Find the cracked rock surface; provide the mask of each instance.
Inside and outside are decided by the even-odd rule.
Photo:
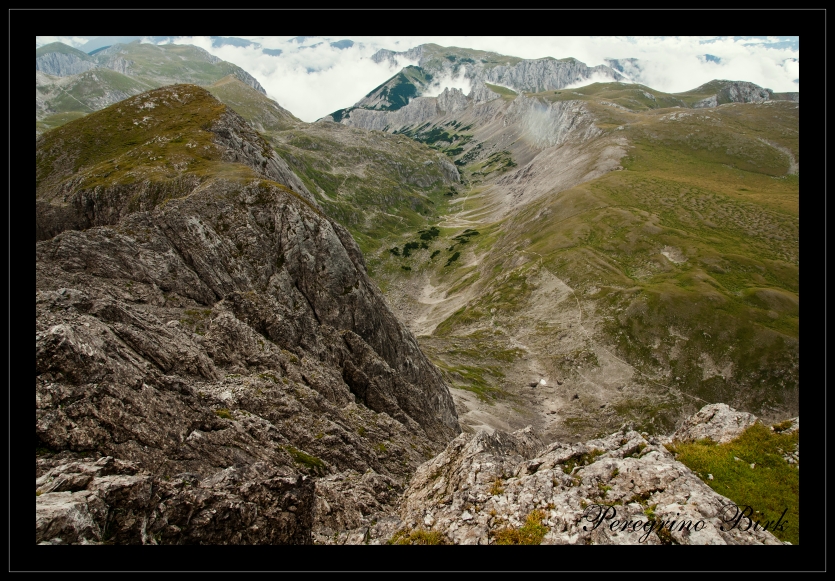
[[[501,432],[458,435],[441,455],[419,468],[405,494],[401,509],[402,527],[438,530],[454,544],[494,544],[496,533],[508,527],[523,527],[527,515],[540,509],[547,531],[541,544],[784,544],[770,533],[762,531],[722,530],[734,504],[705,485],[690,469],[678,462],[659,440],[626,430],[583,443],[542,445],[527,429],[510,434]],[[645,523],[652,520],[669,524],[660,531]]]
[[[195,182],[184,176],[182,191],[169,191],[165,204],[129,204],[123,197],[73,190],[73,176],[42,175],[36,250],[36,341],[37,543],[310,543],[314,528],[354,526],[372,509],[392,506],[410,474],[460,432],[452,398],[439,373],[420,350],[412,334],[397,320],[368,276],[360,250],[344,228],[322,214],[266,156],[256,134],[228,115],[206,126],[224,144],[223,163],[236,164],[238,175]],[[79,214],[79,204],[58,202],[62,191],[95,196],[95,214]],[[150,93],[178,92],[203,91],[180,86]]]

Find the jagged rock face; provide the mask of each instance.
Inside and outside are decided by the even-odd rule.
[[[721,530],[733,509],[731,501],[713,491],[657,441],[630,430],[584,443],[541,445],[528,431],[522,431],[511,434],[497,433],[460,434],[439,456],[419,468],[404,496],[400,515],[406,528],[439,531],[454,544],[493,544],[502,529],[522,527],[528,514],[540,509],[547,530],[541,544],[784,544],[767,531]],[[654,504],[654,526],[644,524],[651,521],[645,511]]]
[[[39,483],[39,541],[100,542],[119,508],[148,523],[143,531],[127,521],[113,525],[125,533],[114,542],[156,542],[207,543],[308,543],[313,522],[314,486],[299,474],[348,479],[351,474],[369,472],[401,488],[410,472],[460,431],[449,391],[408,330],[395,318],[366,273],[361,251],[345,229],[328,218],[283,176],[238,117],[226,113],[203,122],[224,171],[202,179],[183,177],[184,189],[161,204],[143,208],[99,195],[97,209],[108,225],[73,226],[74,206],[52,203],[49,216],[62,228],[51,238],[42,228],[36,250],[36,440],[46,455],[37,477],[54,468],[52,478],[94,470],[43,464],[79,460],[79,455],[111,456],[123,463],[135,463],[136,473],[119,473],[124,494],[118,494],[102,474],[82,478],[68,490]],[[42,198],[55,201],[70,175],[60,179],[67,166],[57,160],[39,185]],[[354,508],[334,506],[327,514],[330,524],[351,521]],[[389,492],[369,485],[368,492],[380,506],[393,502]],[[159,106],[165,92],[203,91],[179,86],[153,92]],[[70,158],[72,140],[67,132],[62,142]],[[208,515],[195,521],[188,504]],[[44,223],[44,204],[36,206],[38,224]],[[142,486],[158,496],[141,496]]]
[[[380,87],[340,115],[339,122],[350,125],[375,130],[393,130],[408,126],[415,127],[440,115],[454,113],[465,109],[471,104],[485,103],[500,96],[485,87],[485,82],[511,87],[518,91],[535,92],[560,89],[577,82],[594,77],[617,81],[625,78],[607,66],[588,67],[575,59],[556,60],[552,59],[522,60],[513,64],[488,66],[469,58],[467,62],[452,62],[447,59],[439,59],[440,65],[431,60],[438,55],[423,45],[400,53],[384,50],[379,51],[371,58],[376,62],[396,62],[397,57],[418,61],[420,74],[430,73],[431,78],[440,79],[464,76],[473,87],[466,98],[460,89],[447,88],[436,98],[420,97],[422,90],[430,86],[429,82],[416,82],[413,88],[417,93],[408,104],[395,111],[382,111],[381,103],[388,104],[379,93]],[[383,86],[391,85],[404,75],[402,71]],[[328,116],[327,120],[335,120],[335,116]]]
[[[453,89],[445,88],[443,92],[437,97],[437,102],[440,110],[446,113],[453,113],[464,109],[468,106],[469,102],[467,98],[460,89],[454,88]]]
[[[440,166],[443,173],[446,178],[452,181],[456,182],[460,182],[460,174],[458,168],[443,155],[438,155],[437,162]]]
[[[63,77],[82,73],[98,66],[93,60],[86,60],[72,54],[67,54],[56,52],[42,55],[36,58],[36,71],[55,76]]]
[[[231,467],[206,479],[186,472],[165,480],[144,471],[135,463],[121,461],[109,456],[96,460],[62,462],[35,480],[41,494],[36,497],[36,542],[41,544],[239,544],[310,544],[314,482],[308,478],[292,475],[265,464],[256,464],[241,470]]]
[[[474,84],[468,96],[472,100],[474,104],[478,104],[485,103],[492,100],[500,98],[500,95],[492,91],[482,82]]]
[[[725,90],[729,99],[733,102],[749,102],[760,103],[770,99],[770,91],[752,83],[746,82],[732,82]]]
[[[539,59],[537,60],[525,60],[511,66],[500,65],[487,69],[476,69],[471,78],[476,81],[484,81],[511,87],[519,91],[536,92],[561,89],[572,84],[595,77],[613,81],[623,80],[625,77],[605,65],[590,67],[579,61],[572,59],[565,60]]]
[[[386,111],[357,108],[351,110],[349,114],[340,121],[344,124],[369,130],[392,131],[402,127],[419,125],[435,118],[441,114],[437,98],[431,97],[418,97],[410,101],[408,105],[394,111]]]
[[[462,71],[465,77],[473,83],[488,82],[512,87],[519,91],[537,92],[547,90],[558,90],[576,82],[595,77],[600,77],[615,81],[626,78],[608,66],[602,65],[590,67],[575,59],[558,60],[549,58],[524,60],[506,65],[486,66],[480,62],[452,62],[446,59],[440,59],[441,66],[430,66],[430,60],[437,56],[438,52],[446,49],[421,45],[400,53],[383,49],[371,56],[374,62],[396,62],[398,56],[407,61],[417,61],[419,66],[425,69],[437,77]],[[452,52],[456,49],[447,49]]]
[[[759,421],[755,415],[730,408],[726,403],[709,404],[686,420],[678,430],[672,435],[672,439],[683,442],[691,442],[703,439],[710,439],[718,443],[726,443],[738,437],[748,428]]]
[[[721,88],[718,93],[703,99],[693,104],[692,107],[697,108],[704,108],[715,107],[722,103],[760,103],[773,99],[773,92],[769,89],[763,88],[753,83],[740,81],[719,81]]]
[[[472,93],[468,99],[459,89],[446,90],[438,97],[421,97],[414,99],[406,106],[395,111],[382,111],[362,109],[354,109],[341,120],[343,124],[367,129],[392,132],[407,127],[417,127],[429,121],[434,121],[447,114],[469,112],[480,118],[477,125],[491,122],[499,111],[503,112],[501,121],[504,127],[514,126],[519,135],[524,137],[525,143],[538,150],[560,145],[569,140],[581,143],[603,134],[602,130],[595,126],[593,117],[581,101],[560,101],[549,103],[521,95],[509,103],[504,102],[498,110],[480,107],[491,99],[480,92]],[[485,88],[492,95],[496,95]]]
[[[114,55],[102,62],[102,66],[125,75],[130,75],[132,71],[133,61],[125,58],[119,55]]]
[[[710,108],[718,106],[718,95],[713,95],[706,98],[698,101],[693,104],[693,108]]]
[[[266,91],[262,85],[251,75],[242,69],[238,69],[240,70],[235,70],[232,74],[237,78],[249,86],[263,94],[266,95]]]

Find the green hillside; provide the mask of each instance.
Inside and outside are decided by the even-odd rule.
[[[51,53],[56,53],[70,55],[74,56],[82,60],[89,61],[93,60],[88,54],[60,42],[56,42],[48,44],[36,48],[36,58]]]
[[[249,121],[260,132],[280,131],[292,128],[302,123],[299,119],[267,97],[233,76],[229,75],[206,87],[206,89]]]
[[[155,203],[170,195],[175,195],[186,168],[190,177],[225,176],[256,176],[253,172],[241,164],[219,163],[222,153],[212,140],[212,134],[200,127],[219,117],[227,109],[207,92],[193,85],[175,85],[150,92],[111,106],[93,115],[80,118],[46,133],[39,139],[36,163],[36,191],[39,199],[46,192],[54,192],[57,183],[72,177],[75,189],[93,189],[97,187],[130,186],[150,182],[144,191],[156,194]],[[193,123],[192,118],[202,120],[200,125]]]
[[[40,133],[131,96],[151,89],[171,84],[186,83],[208,86],[219,83],[215,90],[232,100],[236,98],[232,87],[221,88],[228,76],[242,81],[253,78],[240,67],[214,57],[204,50],[188,45],[157,45],[134,42],[126,45],[114,45],[91,56],[60,43],[53,43],[36,49],[37,57],[53,52],[73,55],[98,65],[98,68],[68,77],[53,77],[40,73],[35,87],[43,101],[36,112],[36,132]],[[265,112],[263,121],[270,125],[292,122],[292,115],[274,109],[264,94],[263,106],[272,111]],[[124,74],[108,68],[113,59],[121,59],[126,68]]]

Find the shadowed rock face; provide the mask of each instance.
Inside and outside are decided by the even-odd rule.
[[[379,480],[401,488],[410,472],[460,432],[451,396],[438,371],[421,352],[412,334],[397,320],[366,273],[361,251],[345,229],[323,215],[279,159],[265,153],[259,138],[235,114],[224,110],[216,119],[198,119],[219,147],[219,163],[234,164],[235,172],[194,177],[183,171],[183,189],[169,191],[164,204],[133,202],[113,193],[125,186],[117,182],[95,192],[96,212],[85,223],[76,204],[61,201],[91,194],[75,181],[85,168],[62,175],[47,171],[40,179],[36,257],[36,442],[39,452],[37,476],[51,475],[38,488],[38,541],[59,542],[310,543],[314,497],[313,477],[364,473],[379,474],[365,486],[377,505],[395,501],[387,490],[373,490]],[[120,496],[94,465],[109,455],[118,464]],[[206,98],[197,87],[182,86],[150,92],[141,101],[161,100],[172,91]],[[72,143],[73,123],[64,127],[64,144]],[[146,524],[136,527],[121,516],[125,511]],[[54,484],[60,477],[77,482],[66,489]],[[334,522],[352,518],[338,515],[328,516]]]

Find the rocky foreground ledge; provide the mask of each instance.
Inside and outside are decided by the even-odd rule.
[[[664,444],[711,439],[717,443],[731,441],[759,420],[753,415],[731,409],[725,404],[710,404],[688,419],[671,437],[654,437],[628,429],[583,443],[543,445],[528,428],[510,434],[501,432],[458,435],[440,455],[420,466],[404,494],[398,515],[371,519],[368,526],[330,538],[320,534],[318,542],[382,544],[403,539],[414,544],[495,544],[505,536],[523,536],[528,545],[533,538],[543,544],[785,544],[770,532],[751,526],[737,514],[736,504],[707,486],[694,472],[676,459]],[[800,420],[794,418],[786,432],[798,429]]]
[[[748,526],[745,518],[730,528],[738,510],[732,501],[714,491],[664,446],[672,442],[689,442],[709,438],[717,442],[731,441],[759,420],[755,416],[713,403],[685,421],[671,437],[657,437],[627,429],[585,443],[544,445],[528,428],[512,433],[461,433],[438,455],[418,468],[405,492],[389,479],[370,471],[363,475],[356,472],[353,484],[337,474],[315,480],[262,464],[252,465],[242,473],[233,467],[204,479],[195,474],[180,474],[167,481],[142,470],[138,464],[108,457],[82,460],[38,459],[36,533],[39,544],[311,544],[385,544],[406,540],[410,544],[496,544],[502,540],[538,544],[785,544],[768,531]],[[389,489],[394,510],[375,501],[374,491]],[[785,434],[799,429],[798,418],[783,423]],[[785,461],[798,462],[797,449]]]

